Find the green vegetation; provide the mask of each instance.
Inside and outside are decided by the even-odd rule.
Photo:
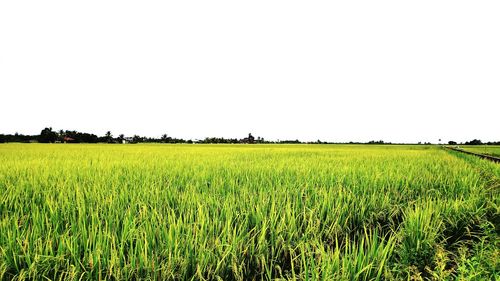
[[[500,157],[500,146],[484,145],[478,146],[480,145],[476,146],[466,146],[460,147],[463,149],[467,151],[488,155],[494,156],[496,157]]]
[[[326,145],[204,145],[2,144],[0,152],[0,279],[60,279],[67,280],[110,279],[265,280],[277,278],[308,280],[376,280],[437,279],[495,280],[499,272],[499,165],[471,156],[430,146]]]

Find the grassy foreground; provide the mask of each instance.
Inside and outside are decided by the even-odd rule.
[[[0,152],[0,279],[44,279],[78,280],[95,279],[267,280],[276,278],[308,280],[403,280],[409,279],[464,280],[495,280],[500,272],[499,213],[499,165],[467,155],[427,146],[273,145],[121,145],[1,144]]]

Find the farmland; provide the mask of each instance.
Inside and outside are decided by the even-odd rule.
[[[98,279],[267,280],[276,278],[310,280],[398,280],[407,278],[489,280],[499,277],[499,201],[500,165],[470,156],[432,146],[322,145],[207,145],[1,144],[0,152],[0,279],[53,279],[76,280]]]
[[[463,146],[462,149],[472,152],[477,153],[494,156],[496,157],[500,157],[500,146],[495,146],[491,145],[485,146],[487,145],[477,145],[471,146],[473,145],[469,146]]]

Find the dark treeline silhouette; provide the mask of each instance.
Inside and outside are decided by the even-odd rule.
[[[476,139],[472,139],[474,140],[464,142],[462,143],[458,143],[454,141],[449,141],[448,144],[451,145],[456,145],[460,144],[465,145],[500,145],[500,141],[496,141],[491,142],[491,141],[482,143],[484,142],[480,141],[482,140]]]
[[[0,134],[0,143],[11,142],[20,142],[25,143],[34,142],[37,140],[38,136],[26,135],[16,133],[14,134]]]
[[[185,143],[189,144],[196,143],[219,143],[223,144],[250,143],[271,143],[258,136],[256,140],[250,133],[248,137],[242,139],[228,138],[208,137],[202,140],[184,140],[186,139],[172,137],[165,134],[158,138],[135,135],[128,137],[122,134],[117,137],[113,137],[112,133],[109,131],[103,136],[98,136],[94,134],[75,131],[65,130],[54,131],[50,126],[42,130],[39,135],[6,134],[0,134],[0,143],[11,142],[16,142],[29,143],[33,142],[46,143],[174,143]]]
[[[165,134],[158,138],[135,135],[128,137],[122,134],[116,137],[109,131],[103,136],[98,136],[94,134],[68,130],[64,130],[54,131],[50,126],[42,130],[39,135],[7,134],[0,134],[0,143],[10,142],[33,143],[31,142],[48,143],[139,143],[170,143],[174,144],[179,143],[194,144],[192,143],[207,144],[237,144],[241,143],[248,144],[391,144],[391,142],[384,142],[383,140],[364,142],[327,142],[319,140],[311,142],[302,142],[298,139],[294,140],[284,140],[270,141],[260,137],[255,138],[252,134],[240,139],[236,138],[210,137],[200,140],[188,140],[172,137]],[[500,141],[494,142],[483,142],[478,139],[474,139],[463,143],[458,143],[454,141],[449,141],[448,145],[456,145],[460,144],[467,145],[500,145]],[[429,142],[425,142],[424,145],[429,145]],[[420,141],[418,144],[422,144]]]
[[[375,141],[371,140],[373,141],[370,141],[366,144],[385,144],[385,142],[383,140]],[[389,144],[391,143],[386,143],[388,144]]]

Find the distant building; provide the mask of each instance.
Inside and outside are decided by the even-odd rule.
[[[65,142],[63,143],[72,142],[76,140],[70,137],[66,136],[63,138],[63,142]]]

